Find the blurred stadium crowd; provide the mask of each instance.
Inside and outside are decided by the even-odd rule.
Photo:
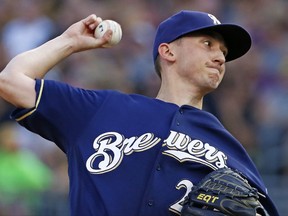
[[[205,101],[205,109],[215,114],[230,131],[236,137],[241,141],[252,157],[260,171],[271,195],[282,214],[287,213],[288,189],[288,50],[288,1],[282,0],[234,0],[120,0],[12,0],[0,0],[0,66],[2,70],[11,58],[21,52],[35,47],[60,34],[71,24],[93,13],[105,19],[114,19],[122,25],[123,37],[121,43],[112,49],[103,49],[74,54],[51,70],[47,78],[60,80],[80,87],[100,89],[113,88],[129,93],[139,93],[154,97],[158,89],[159,81],[152,64],[152,49],[154,33],[158,23],[175,12],[183,9],[198,10],[212,13],[222,21],[238,23],[249,31],[253,39],[252,48],[246,56],[227,64],[227,70],[223,83],[217,91],[208,96]],[[14,108],[0,98],[0,216],[51,216],[64,216],[69,214],[67,206],[68,189],[67,166],[65,155],[53,144],[23,129],[8,117]]]

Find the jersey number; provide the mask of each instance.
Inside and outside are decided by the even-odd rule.
[[[169,210],[179,215],[180,215],[182,207],[183,207],[182,204],[183,203],[186,196],[188,196],[188,195],[191,190],[193,186],[193,183],[191,181],[187,180],[183,180],[181,181],[177,184],[176,189],[181,190],[179,189],[184,188],[186,191],[184,195],[180,200],[176,202],[172,205],[170,206]]]

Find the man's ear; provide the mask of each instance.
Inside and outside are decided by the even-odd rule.
[[[158,50],[159,56],[161,56],[161,58],[166,59],[168,61],[173,61],[175,60],[175,56],[173,50],[171,48],[170,44],[164,43],[163,43],[159,45]]]

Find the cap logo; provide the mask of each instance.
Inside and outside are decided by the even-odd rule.
[[[214,25],[217,25],[222,23],[214,16],[215,15],[210,14],[207,15],[213,20]]]

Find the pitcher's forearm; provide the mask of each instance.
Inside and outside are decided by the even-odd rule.
[[[106,32],[102,38],[94,38],[94,30],[101,21],[102,19],[93,14],[73,24],[64,32],[59,36],[34,49],[25,52],[14,57],[0,74],[0,97],[4,98],[5,100],[18,107],[27,108],[34,107],[36,98],[35,85],[35,78],[41,79],[47,74],[49,70],[73,53],[101,47],[111,39],[112,33],[112,29]]]
[[[72,47],[69,43],[69,39],[65,39],[62,35],[46,43],[41,46],[29,51],[23,53],[18,55],[12,59],[6,67],[0,74],[0,96],[7,101],[12,104],[18,107],[29,108],[33,107],[35,104],[36,94],[34,88],[35,78],[43,78],[49,70],[62,60],[68,56],[72,54]]]
[[[69,43],[69,39],[64,38],[62,35],[32,50],[20,54],[13,59],[11,61],[4,70],[3,73],[14,73],[18,74],[21,73],[33,79],[38,78],[43,78],[49,70],[61,61],[73,53],[72,47]]]

